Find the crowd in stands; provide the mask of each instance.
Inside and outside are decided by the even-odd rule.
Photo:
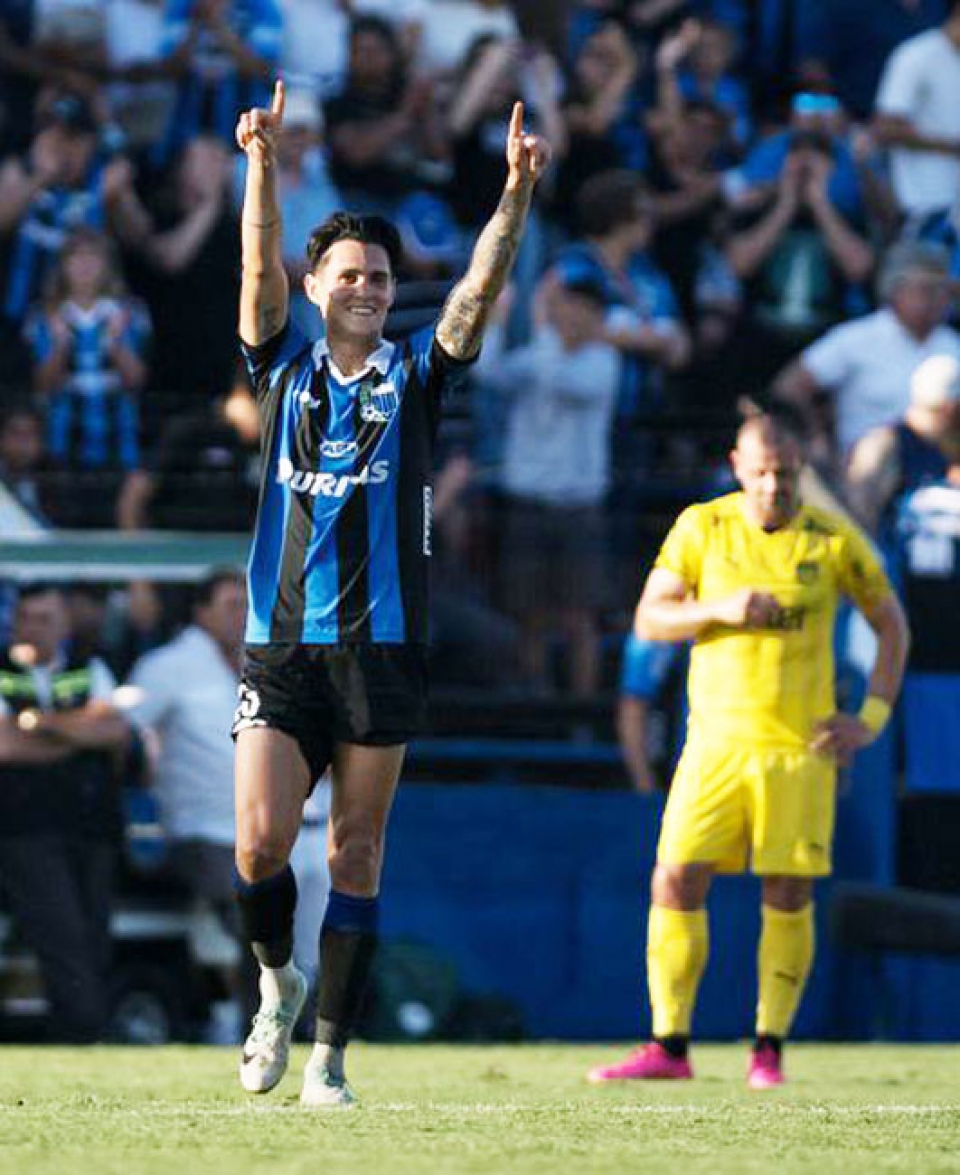
[[[286,262],[295,292],[304,275],[307,232],[338,206],[393,217],[406,245],[400,299],[389,328],[398,334],[433,317],[500,193],[508,112],[521,97],[530,125],[551,142],[555,163],[538,193],[511,290],[466,395],[450,407],[438,474],[436,656],[442,684],[566,691],[587,699],[611,683],[648,553],[681,505],[724,487],[724,456],[741,399],[790,398],[807,416],[818,473],[871,527],[891,511],[889,484],[875,475],[891,428],[912,429],[918,412],[943,410],[934,444],[948,462],[958,429],[949,378],[917,408],[910,391],[914,369],[929,357],[960,356],[960,39],[960,3],[950,0],[590,0],[548,6],[475,0],[8,0],[0,16],[0,492],[49,527],[248,531],[256,503],[257,417],[238,359],[239,207],[244,162],[232,136],[239,111],[268,103],[274,77],[283,75],[289,92],[279,151]],[[294,296],[291,314],[308,334],[322,327],[306,298]],[[896,495],[940,465],[904,460]]]

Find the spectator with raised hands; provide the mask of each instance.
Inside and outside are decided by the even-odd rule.
[[[610,20],[603,23],[586,38],[569,67],[566,91],[561,101],[560,111],[564,124],[567,146],[554,180],[551,211],[568,233],[576,232],[575,204],[578,191],[593,175],[615,168],[641,169],[647,160],[647,137],[642,123],[637,85],[640,59],[620,23]]]

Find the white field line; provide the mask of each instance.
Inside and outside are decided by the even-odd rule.
[[[960,1103],[924,1104],[879,1103],[867,1105],[838,1105],[779,1102],[758,1098],[756,1103],[716,1106],[644,1104],[612,1105],[595,1102],[571,1102],[555,1104],[403,1102],[369,1103],[357,1109],[380,1114],[409,1114],[427,1111],[443,1115],[508,1116],[562,1112],[602,1111],[604,1115],[628,1118],[642,1116],[728,1118],[731,1112],[756,1108],[776,1111],[784,1115],[858,1116],[863,1114],[930,1116],[951,1112],[960,1113]],[[236,1118],[254,1115],[300,1115],[318,1112],[293,1104],[270,1104],[228,1105],[216,1107],[153,1105],[146,1101],[142,1106],[85,1105],[77,1108],[82,1111],[93,1110],[100,1114],[113,1111],[119,1114],[151,1118]],[[24,1106],[0,1106],[0,1113],[12,1116],[34,1109],[49,1109],[55,1103],[38,1101]],[[60,1113],[72,1108],[58,1103]]]

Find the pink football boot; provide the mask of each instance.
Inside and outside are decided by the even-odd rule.
[[[693,1071],[688,1059],[672,1057],[658,1042],[652,1042],[634,1051],[623,1061],[610,1066],[598,1066],[591,1069],[586,1076],[589,1082],[597,1084],[621,1080],[684,1080],[693,1078]]]
[[[766,1044],[753,1051],[747,1081],[749,1087],[754,1090],[765,1090],[782,1085],[785,1081],[781,1058],[776,1049]]]

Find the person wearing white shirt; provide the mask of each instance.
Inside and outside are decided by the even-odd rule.
[[[521,659],[532,684],[547,686],[548,642],[554,628],[564,633],[569,653],[569,680],[574,694],[589,698],[599,685],[599,640],[597,616],[606,592],[608,543],[604,501],[611,481],[610,438],[621,372],[619,351],[603,339],[606,305],[605,291],[594,279],[585,276],[558,281],[548,305],[549,321],[527,345],[502,354],[500,331],[492,332],[478,365],[481,380],[506,396],[508,401],[501,485],[505,495],[504,544],[502,554],[504,605],[517,613],[521,628]]]
[[[960,186],[960,0],[951,0],[947,19],[941,26],[908,39],[891,54],[884,69],[877,96],[875,128],[880,141],[890,149],[891,176],[895,194],[908,218],[922,218],[949,207]]]
[[[774,383],[774,394],[795,403],[803,411],[814,438],[812,453],[827,467],[844,462],[855,443],[869,431],[903,416],[909,404],[911,375],[920,363],[935,354],[960,356],[960,336],[943,323],[949,304],[948,255],[939,245],[908,241],[892,248],[887,255],[879,283],[884,306],[872,313],[832,328],[782,371]],[[818,398],[824,397],[832,404],[836,435],[832,437],[818,410]]]
[[[189,890],[199,910],[212,911],[230,936],[238,940],[234,962],[225,966],[223,977],[229,998],[236,1002],[236,1034],[240,1033],[242,996],[241,957],[233,891],[235,825],[233,783],[233,748],[229,732],[236,703],[246,603],[244,579],[238,570],[214,570],[197,588],[192,622],[172,640],[138,660],[120,697],[128,717],[144,734],[152,759],[152,781],[167,848],[169,872]]]

